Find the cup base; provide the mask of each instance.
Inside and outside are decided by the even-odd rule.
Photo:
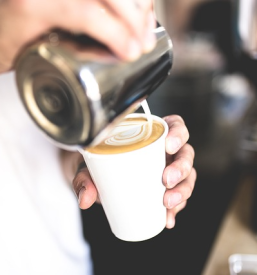
[[[113,233],[117,238],[123,241],[130,242],[139,242],[148,240],[153,238],[160,234],[165,228],[165,225],[160,228],[159,228],[153,232],[153,231],[148,234],[143,234],[135,236],[122,236],[118,234]]]

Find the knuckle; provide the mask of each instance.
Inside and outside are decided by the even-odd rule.
[[[191,184],[187,185],[187,187],[185,189],[185,198],[186,200],[191,197],[193,190],[193,186]]]
[[[187,158],[183,159],[183,161],[181,165],[182,169],[182,174],[187,175],[189,175],[192,169],[192,163],[191,159]]]
[[[190,191],[190,197],[193,192],[195,186],[196,178],[196,170],[193,168],[192,167],[191,173],[190,173],[188,181],[189,181],[189,184],[187,185],[190,190],[189,193]]]
[[[188,143],[186,145],[188,151],[189,151],[193,158],[195,157],[195,151],[193,147]]]
[[[197,178],[197,172],[195,168],[193,166],[192,169],[191,174],[193,178],[193,182],[195,186],[195,182]]]
[[[166,115],[163,119],[167,121],[167,122],[172,124],[173,126],[174,124],[179,125],[184,124],[185,126],[185,123],[183,119],[180,115],[174,114],[173,115],[167,116]]]
[[[184,119],[179,115],[175,114],[170,117],[173,119],[173,120],[183,124],[185,124]]]

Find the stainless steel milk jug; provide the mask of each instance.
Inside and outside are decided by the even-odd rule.
[[[37,41],[26,48],[20,55],[15,64],[16,78],[19,94],[26,109],[33,120],[46,135],[60,147],[69,150],[75,150],[81,147],[91,146],[97,143],[112,129],[113,125],[128,113],[135,111],[143,100],[149,96],[163,81],[168,75],[172,66],[173,54],[171,41],[164,28],[159,25],[154,31],[157,38],[156,46],[150,53],[142,55],[139,59],[133,62],[123,62],[115,57],[105,46],[84,35],[73,34],[58,30],[43,36]]]

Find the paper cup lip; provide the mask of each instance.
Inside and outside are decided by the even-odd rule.
[[[118,153],[112,154],[99,154],[88,152],[87,150],[81,149],[79,150],[82,155],[86,155],[89,157],[91,156],[95,158],[107,158],[121,156],[127,156],[131,154],[135,154],[135,153],[143,150],[147,150],[148,147],[151,146],[156,143],[162,138],[165,136],[166,137],[168,133],[168,125],[166,121],[162,118],[153,114],[151,115],[153,119],[161,123],[164,127],[164,131],[162,135],[156,140],[150,144],[149,144],[145,146],[131,151]],[[135,113],[127,115],[126,114],[125,118],[136,117],[142,117],[147,118],[147,115],[143,113]]]

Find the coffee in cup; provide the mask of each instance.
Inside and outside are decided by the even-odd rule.
[[[148,145],[155,141],[162,136],[164,130],[164,126],[160,122],[156,120],[150,121],[143,117],[137,117],[131,118],[131,117],[123,120],[113,131],[111,135],[99,144],[87,150],[91,153],[98,154],[115,154],[124,153],[139,149]]]

